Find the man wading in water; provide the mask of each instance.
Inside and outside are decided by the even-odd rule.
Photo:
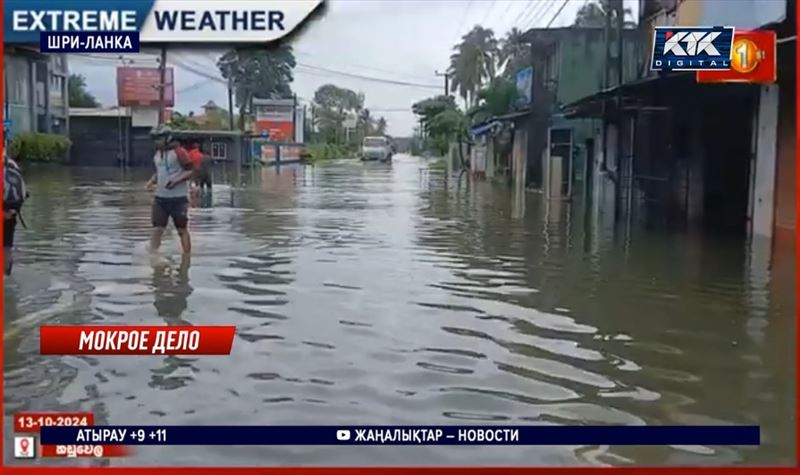
[[[171,217],[179,235],[183,252],[186,256],[191,253],[191,242],[188,230],[188,192],[189,180],[193,177],[194,167],[188,154],[178,141],[173,139],[166,129],[156,131],[153,135],[156,140],[156,153],[154,157],[156,172],[145,187],[150,190],[155,189],[155,196],[152,207],[151,216],[153,231],[150,244],[150,252],[156,252],[160,246],[165,230]]]

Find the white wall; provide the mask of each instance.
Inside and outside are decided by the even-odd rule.
[[[755,29],[770,23],[782,22],[786,17],[787,5],[787,0],[702,0],[701,20],[697,23],[704,26],[721,25],[744,29]],[[735,7],[731,6],[735,1]]]
[[[152,107],[131,107],[132,127],[156,127],[158,124],[159,115],[158,108]]]
[[[756,150],[751,182],[752,189],[751,194],[751,233],[756,236],[770,237],[773,233],[775,186],[775,175],[777,152],[778,90],[778,85],[762,86],[759,104],[756,110],[757,129],[756,134]]]

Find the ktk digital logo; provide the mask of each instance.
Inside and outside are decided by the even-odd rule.
[[[731,66],[731,53],[733,48],[734,32],[734,27],[655,27],[651,69],[657,71],[689,71],[712,70],[728,70]]]

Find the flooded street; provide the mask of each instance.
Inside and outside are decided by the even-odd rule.
[[[178,239],[171,228],[159,258],[152,262],[145,247],[150,231],[150,194],[143,189],[149,171],[44,168],[26,173],[32,196],[24,211],[28,229],[19,229],[16,268],[5,288],[5,417],[21,410],[93,410],[98,424],[494,424],[759,424],[762,429],[762,447],[400,447],[143,447],[134,458],[110,461],[111,465],[530,465],[791,464],[794,460],[794,255],[782,256],[771,270],[741,239],[692,236],[640,229],[616,232],[602,218],[587,218],[579,202],[546,208],[537,193],[515,198],[507,186],[448,180],[423,159],[400,155],[389,165],[343,161],[316,166],[217,172],[213,195],[189,213],[194,248],[191,262],[181,262]],[[237,333],[230,356],[178,357],[38,357],[38,325],[43,324],[236,325]]]

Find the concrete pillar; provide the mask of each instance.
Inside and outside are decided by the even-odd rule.
[[[693,111],[691,137],[690,154],[689,158],[688,185],[689,190],[688,199],[687,213],[690,226],[696,225],[702,222],[704,209],[704,176],[705,154],[702,138],[703,136],[699,110]]]
[[[494,177],[495,170],[496,164],[495,141],[492,137],[487,140],[486,151],[486,156],[485,175],[488,180]]]
[[[756,111],[755,158],[751,173],[751,235],[756,236],[771,237],[773,233],[774,221],[775,177],[777,150],[777,131],[779,90],[777,85],[766,85],[761,87],[759,103]]]
[[[30,60],[26,60],[29,73],[30,83],[29,91],[30,105],[29,109],[31,128],[31,132],[39,132],[38,127],[38,106],[36,96],[36,82],[37,80],[36,65],[35,61]]]
[[[563,157],[559,156],[550,156],[545,158],[548,163],[548,173],[546,177],[547,196],[552,200],[560,200],[562,197],[563,165]]]
[[[529,138],[528,130],[524,128],[520,128],[516,130],[512,163],[512,171],[513,181],[515,185],[524,188],[527,174],[527,156],[528,136]]]

